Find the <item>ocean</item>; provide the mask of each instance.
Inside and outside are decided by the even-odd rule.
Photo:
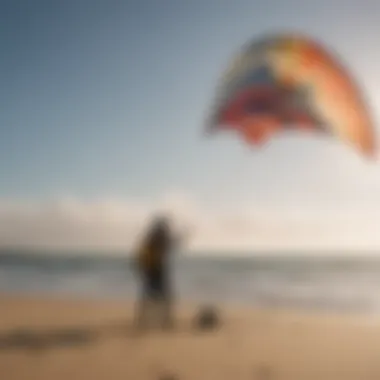
[[[380,312],[380,259],[322,258],[317,256],[305,258],[293,257],[282,258],[270,256],[243,258],[232,255],[228,258],[215,255],[189,256],[178,256],[173,263],[174,284],[177,298],[184,301],[193,301],[207,304],[221,303],[241,305],[306,309],[331,310],[345,312],[356,312],[375,313]],[[138,290],[136,276],[127,257],[83,255],[33,254],[25,252],[2,252],[0,256],[0,292],[10,294],[52,295],[70,297],[105,298],[132,300]]]

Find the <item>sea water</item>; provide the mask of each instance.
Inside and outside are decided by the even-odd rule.
[[[322,258],[317,255],[305,257],[283,257],[272,255],[257,257],[240,257],[232,252],[228,257],[208,252],[195,256],[188,255],[178,256],[173,263],[173,282],[177,299],[209,303],[219,303],[292,308],[337,310],[348,312],[380,312],[380,259],[360,258]],[[24,252],[3,252],[0,256],[0,293],[27,294],[96,298],[133,299],[138,291],[138,279],[128,256],[122,257],[109,254],[99,255],[59,254],[55,253],[35,254]]]

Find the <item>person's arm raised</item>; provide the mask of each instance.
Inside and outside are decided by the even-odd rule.
[[[187,228],[178,233],[178,232],[174,235],[172,243],[172,248],[177,251],[179,248],[188,242],[192,233],[192,229],[188,228]]]

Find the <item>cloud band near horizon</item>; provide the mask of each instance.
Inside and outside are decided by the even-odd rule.
[[[256,254],[265,251],[289,252],[321,250],[332,251],[374,251],[380,248],[380,237],[376,232],[376,227],[380,221],[380,216],[370,212],[358,211],[321,210],[317,207],[313,210],[300,207],[284,209],[275,206],[258,208],[251,205],[244,205],[235,209],[217,208],[205,205],[189,196],[172,193],[150,202],[136,199],[103,199],[83,201],[75,198],[64,198],[51,201],[12,200],[6,199],[0,200],[0,248],[14,247],[40,250],[76,252],[86,250],[129,253],[138,240],[151,216],[158,212],[165,212],[170,215],[177,229],[189,229],[191,238],[185,250],[199,252],[233,252],[244,251]]]

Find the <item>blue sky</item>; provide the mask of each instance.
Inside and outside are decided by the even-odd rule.
[[[279,30],[300,30],[316,37],[339,51],[365,90],[376,117],[379,98],[380,75],[378,71],[378,27],[380,19],[380,2],[368,1],[360,4],[356,1],[274,1],[230,0],[154,1],[78,0],[30,1],[10,0],[0,2],[0,42],[2,49],[0,64],[0,171],[2,199],[42,200],[56,197],[152,199],[173,190],[180,189],[205,202],[218,201],[230,204],[247,202],[261,208],[268,204],[293,207],[294,203],[317,205],[317,211],[342,201],[343,208],[353,204],[357,209],[380,210],[380,192],[379,169],[362,162],[361,158],[335,141],[296,137],[277,138],[265,149],[254,152],[229,135],[207,140],[202,135],[202,126],[218,78],[231,56],[248,39],[268,31]]]

